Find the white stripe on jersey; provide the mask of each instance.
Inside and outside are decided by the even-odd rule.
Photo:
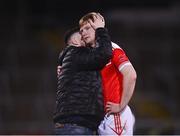
[[[119,66],[119,71],[120,71],[126,66],[133,65],[128,61]]]
[[[124,63],[119,66],[119,71],[121,71],[125,66],[132,65],[129,61],[128,61]],[[119,49],[124,50],[122,48],[115,43],[114,42],[110,42],[112,43],[112,48],[115,49]]]
[[[111,42],[113,50],[114,49],[118,48],[119,49],[123,49],[119,47],[116,43],[112,42]]]

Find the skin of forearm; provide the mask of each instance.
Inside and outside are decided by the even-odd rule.
[[[130,65],[131,66],[126,66],[125,68],[121,70],[121,72],[123,75],[123,90],[120,106],[120,111],[124,109],[125,107],[129,102],[133,94],[135,87],[136,82],[136,78],[137,76],[135,71],[133,67]]]

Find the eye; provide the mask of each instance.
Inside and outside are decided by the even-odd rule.
[[[83,30],[82,29],[78,32],[81,34],[82,34]]]
[[[89,25],[87,28],[86,26],[86,30],[89,30],[90,29]]]

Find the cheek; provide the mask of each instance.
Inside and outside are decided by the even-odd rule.
[[[95,33],[91,33],[91,38],[94,39],[95,39]]]
[[[90,30],[92,34],[95,34],[95,31],[92,27]]]

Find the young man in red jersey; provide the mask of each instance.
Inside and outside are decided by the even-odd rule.
[[[99,134],[102,135],[133,135],[133,130],[135,119],[128,104],[133,94],[135,86],[136,80],[136,72],[128,58],[123,50],[117,44],[113,43],[112,42],[112,47],[113,55],[112,59],[106,65],[101,72],[103,89],[104,101],[104,106],[106,115],[105,116],[98,129]],[[95,31],[94,26],[89,24],[93,24],[94,23],[89,23],[87,22],[92,22],[99,16],[101,17],[104,22],[104,19],[99,13],[91,12],[82,17],[79,22],[80,28],[80,32],[84,41],[86,45],[87,46],[96,47],[95,35]]]

